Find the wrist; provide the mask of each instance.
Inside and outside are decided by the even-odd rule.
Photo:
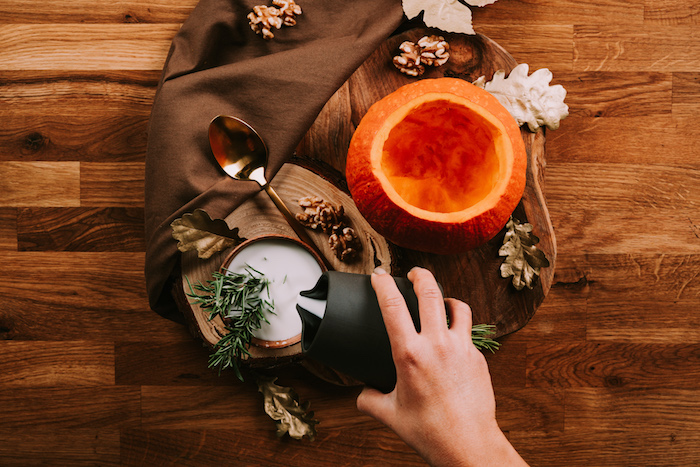
[[[485,467],[492,466],[528,466],[514,448],[503,432],[494,421],[493,425],[484,431],[478,446],[471,446],[467,452],[472,454],[464,465]]]
[[[467,467],[476,466],[482,467],[495,466],[528,466],[526,464],[494,421],[494,424],[487,427],[467,428],[463,431],[465,438],[463,442],[451,443],[448,449],[444,450],[440,458],[432,459],[427,459],[432,466],[463,466]]]

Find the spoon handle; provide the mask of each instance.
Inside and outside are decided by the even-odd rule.
[[[263,188],[276,206],[283,215],[290,226],[301,240],[315,251],[323,261],[326,268],[330,271],[335,270],[325,256],[309,236],[305,228],[295,217],[270,184],[268,182]]]

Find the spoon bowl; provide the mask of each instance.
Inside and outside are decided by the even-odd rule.
[[[267,183],[264,177],[264,170],[267,164],[268,150],[262,138],[252,127],[242,120],[235,117],[224,116],[220,115],[213,119],[209,127],[209,139],[213,155],[220,166],[231,177],[238,180],[256,180],[262,187]]]
[[[212,120],[209,126],[208,134],[212,152],[217,162],[227,175],[235,179],[245,181],[255,181],[264,189],[280,212],[284,215],[287,222],[301,240],[315,251],[323,261],[327,269],[333,270],[330,263],[306,232],[305,227],[300,224],[292,213],[265,178],[265,170],[268,159],[268,149],[259,133],[243,120],[235,117],[220,115]]]

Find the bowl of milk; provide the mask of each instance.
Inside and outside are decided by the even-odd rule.
[[[266,313],[267,322],[263,322],[261,328],[253,333],[252,344],[266,348],[280,348],[290,346],[301,341],[302,322],[296,309],[297,300],[300,292],[312,288],[326,269],[317,254],[301,241],[290,237],[272,235],[250,239],[235,248],[227,257],[222,266],[222,272],[245,274],[251,269],[260,273],[270,283],[266,291],[261,292],[261,298],[273,303],[273,313]]]

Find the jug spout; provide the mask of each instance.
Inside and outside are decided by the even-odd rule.
[[[390,343],[377,300],[368,275],[346,273],[337,271],[323,272],[313,289],[301,292],[296,308],[302,320],[302,352],[307,356],[334,369],[385,392],[392,391],[396,381],[396,372],[391,353]],[[417,299],[410,282],[404,278],[393,278],[405,299],[416,329],[420,330]]]

